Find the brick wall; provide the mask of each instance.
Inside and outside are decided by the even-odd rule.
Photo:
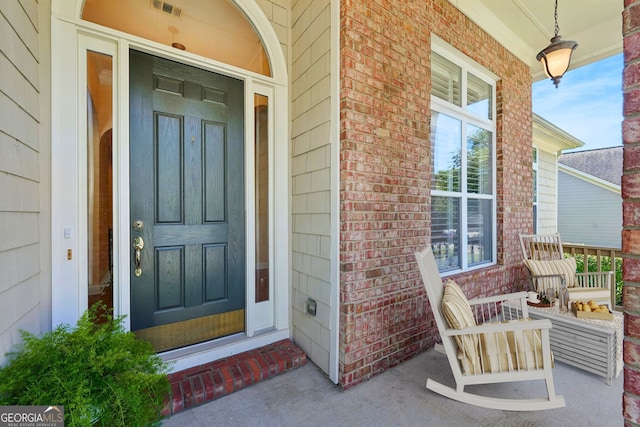
[[[418,1],[396,0],[343,0],[341,6],[340,182],[340,384],[348,388],[432,346],[436,339],[437,333],[412,253],[429,244],[430,158],[429,126],[430,106],[430,56],[431,34],[435,34],[500,77],[497,87],[497,145],[498,265],[454,277],[470,297],[506,292],[520,285],[524,276],[517,233],[532,232],[532,182],[531,161],[532,129],[530,69],[444,0]]]
[[[623,216],[622,249],[623,253],[623,303],[625,312],[624,375],[623,414],[627,425],[640,425],[640,54],[640,0],[625,0],[625,9],[623,13],[624,56],[623,91],[623,111],[624,117],[622,133],[624,148],[624,157],[622,182]]]

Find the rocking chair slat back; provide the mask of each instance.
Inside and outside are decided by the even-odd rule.
[[[523,257],[530,260],[560,260],[564,258],[562,242],[559,233],[543,235],[520,235],[520,240]]]
[[[444,286],[440,276],[436,262],[431,249],[428,248],[419,254],[416,254],[416,257],[430,305],[439,331],[444,331],[449,327],[445,323],[445,318],[441,311],[443,296]],[[452,368],[455,378],[462,376],[462,371],[457,358],[457,345],[452,337],[441,333],[442,343]]]

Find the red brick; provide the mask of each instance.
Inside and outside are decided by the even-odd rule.
[[[624,324],[625,336],[626,337],[640,338],[640,317],[627,313],[625,315],[625,320]]]
[[[640,282],[640,260],[633,258],[622,258],[622,277],[625,282]],[[622,289],[626,288],[626,284]]]
[[[257,382],[263,379],[262,373],[262,369],[260,365],[255,358],[247,359],[246,363],[251,372],[252,376],[252,381]]]
[[[636,424],[640,424],[640,398],[624,393],[622,396],[622,403],[623,415],[625,419],[632,422]],[[625,371],[625,378],[626,376],[626,369]]]
[[[623,346],[623,355],[625,364],[635,368],[640,368],[640,343],[634,342],[636,341],[625,340]]]
[[[631,174],[626,174],[621,177],[621,193],[623,200],[633,198],[640,198],[640,174],[636,173]]]
[[[172,382],[171,385],[170,401],[169,404],[171,409],[171,413],[174,414],[184,409],[184,401],[181,387],[179,382]]]
[[[629,254],[640,255],[640,230],[634,230],[622,230],[622,249],[623,253]]]
[[[189,381],[190,381],[191,387],[193,391],[193,396],[194,404],[197,405],[204,403],[206,400],[206,394],[205,387],[203,383],[202,375],[196,375],[198,376],[191,377]]]
[[[206,372],[201,375],[204,388],[204,393],[206,401],[210,401],[216,398],[215,390],[216,386],[213,380],[212,373],[210,372]]]
[[[245,384],[243,375],[240,369],[237,364],[233,364],[228,367],[233,377],[234,386],[234,390],[238,390],[244,387]]]
[[[629,88],[636,85],[640,84],[640,64],[634,63],[635,64],[630,64],[624,67],[623,76],[623,88]]]
[[[640,142],[640,117],[636,117],[632,118],[625,118],[622,124],[622,131],[623,143],[628,145]],[[625,160],[624,166],[626,171],[627,166],[630,170],[638,167],[638,159],[634,156],[629,160]],[[625,156],[626,154],[626,147],[625,149]]]
[[[640,88],[636,88],[628,91],[623,92],[623,116],[629,116],[634,115],[640,112]]]
[[[266,355],[273,363],[273,366],[275,366],[276,370],[273,375],[276,375],[285,370],[285,360],[277,353],[279,352],[271,352]]]
[[[238,362],[237,366],[240,372],[242,380],[242,386],[245,387],[250,385],[254,382],[252,372],[250,367],[246,361],[247,360],[243,360]]]
[[[640,14],[636,12],[640,6],[636,5],[631,7],[624,10],[622,16],[622,30],[623,34],[629,34],[635,32],[640,26]]]
[[[640,27],[640,13],[637,11],[640,10],[640,4],[634,4],[636,5],[631,5],[624,10],[622,15],[623,21],[623,34],[628,34],[636,32]]]
[[[256,363],[259,365],[262,377],[263,378],[265,379],[271,377],[270,366],[266,358],[261,354],[257,354],[255,358]]]
[[[627,226],[640,225],[640,202],[632,200],[624,200],[622,204],[623,223]]]
[[[225,394],[229,394],[235,391],[235,378],[230,366],[222,366],[219,370],[224,386]]]
[[[183,379],[180,383],[182,390],[182,396],[185,408],[187,408],[195,406],[195,402],[194,393],[191,383],[188,379]]]
[[[633,311],[640,311],[640,287],[634,284],[626,282],[623,288],[623,300],[625,309]],[[639,275],[640,271],[635,271],[634,274]],[[633,280],[628,278],[624,280]],[[623,263],[623,269],[625,268]]]
[[[625,391],[638,395],[640,394],[640,372],[624,367],[624,387]]]
[[[213,369],[211,373],[212,378],[214,386],[214,399],[221,397],[227,393],[226,385],[223,377],[219,369]]]

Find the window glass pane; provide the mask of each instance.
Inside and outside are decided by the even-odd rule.
[[[470,73],[467,73],[467,110],[475,115],[485,119],[492,119],[491,90],[491,86],[487,83]]]
[[[467,249],[468,263],[470,266],[491,261],[492,255],[492,204],[491,200],[468,199],[467,226]]]
[[[538,176],[537,170],[534,170],[533,173],[533,200],[534,204],[537,203],[537,174]]]
[[[113,201],[112,166],[112,92],[112,57],[104,54],[87,51],[87,186],[88,264],[88,307],[101,300],[109,308],[113,308]]]
[[[459,255],[460,247],[460,199],[456,198],[440,197],[432,197],[431,214],[431,239],[433,251],[439,270],[442,271],[461,268]]]
[[[440,113],[432,112],[431,125],[432,163],[433,164],[432,189],[460,192],[460,188],[461,172],[461,121]]]
[[[457,106],[461,106],[461,68],[443,57],[432,51],[432,89],[431,93],[435,96],[451,103]]]
[[[261,95],[255,95],[255,187],[256,255],[256,302],[269,301],[269,263],[270,259],[269,248],[269,168],[268,157],[269,153],[268,126],[268,97]]]
[[[490,131],[471,125],[467,125],[467,178],[468,192],[478,194],[491,194],[492,190],[492,163],[491,142],[492,136]]]

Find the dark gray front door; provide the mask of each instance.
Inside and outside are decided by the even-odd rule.
[[[238,80],[131,50],[130,57],[130,189],[131,239],[142,238],[144,243],[137,266],[135,249],[131,246],[131,327],[140,338],[151,341],[158,351],[178,347],[244,331],[245,280],[244,137],[243,133],[244,99],[243,82]]]

